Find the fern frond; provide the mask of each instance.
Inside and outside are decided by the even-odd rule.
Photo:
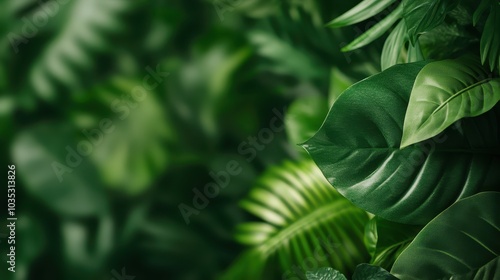
[[[60,17],[66,21],[48,43],[34,62],[29,74],[29,84],[34,92],[43,99],[51,100],[55,97],[60,85],[73,90],[81,87],[83,83],[82,74],[91,71],[96,61],[95,54],[112,46],[111,35],[126,30],[123,18],[124,14],[134,6],[133,1],[119,0],[104,1],[94,0],[76,0],[60,6],[56,17]],[[48,20],[55,20],[55,17]]]
[[[338,193],[326,180],[313,162],[309,160],[298,163],[286,162],[281,166],[272,168],[262,176],[247,198],[241,205],[263,221],[243,224],[239,226],[236,238],[239,242],[254,246],[238,259],[222,279],[261,279],[271,262],[279,261],[283,270],[285,278],[292,274],[303,273],[297,270],[305,271],[324,266],[330,266],[345,273],[351,273],[357,264],[367,260],[368,256],[363,243],[364,226],[368,219],[367,213],[356,207]]]

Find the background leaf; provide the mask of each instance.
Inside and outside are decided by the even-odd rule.
[[[500,198],[500,192],[484,192],[464,199],[457,202],[434,219],[427,225],[423,229],[405,251],[398,258],[391,272],[401,279],[441,279],[468,273],[478,269],[482,270],[479,275],[469,275],[470,279],[494,279],[493,275],[498,268],[498,257],[500,253],[500,243],[497,238],[500,234],[500,219],[497,214],[500,209],[498,202]],[[491,270],[486,273],[483,268]],[[477,278],[472,276],[480,276]]]
[[[351,51],[362,47],[370,43],[384,34],[401,16],[403,10],[401,5],[400,5],[386,17],[380,21],[364,33],[358,37],[346,46],[342,48],[343,52]]]
[[[305,97],[299,98],[290,105],[287,111],[285,121],[287,135],[291,143],[297,144],[304,142],[314,135],[317,130],[321,126],[322,122],[328,111],[328,104],[326,98],[322,96],[309,96]],[[304,150],[299,147],[302,151]]]
[[[342,72],[338,68],[334,68],[331,70],[330,79],[330,84],[328,98],[328,108],[330,108],[344,91],[354,83],[354,81],[349,77]]]
[[[165,169],[171,160],[170,152],[167,145],[175,141],[175,137],[169,120],[159,104],[158,99],[152,91],[148,91],[141,87],[144,98],[138,102],[131,98],[131,104],[122,96],[130,96],[141,83],[125,79],[116,79],[106,86],[93,93],[105,97],[108,104],[115,104],[114,108],[120,108],[110,120],[112,128],[107,131],[100,131],[102,137],[95,136],[96,130],[102,120],[96,121],[94,125],[86,128],[89,133],[94,133],[95,148],[90,156],[100,171],[104,182],[112,188],[118,189],[127,194],[138,194],[144,191]],[[144,139],[149,139],[146,146]]]
[[[60,214],[83,216],[100,214],[107,210],[107,201],[104,196],[103,186],[99,181],[99,175],[95,167],[89,159],[79,154],[78,145],[84,141],[77,142],[73,136],[76,132],[69,126],[63,123],[59,124],[51,123],[29,129],[20,135],[12,149],[13,156],[20,174],[26,185],[26,191],[41,201],[49,208]],[[59,164],[56,170],[62,170],[61,182],[54,170],[54,164]],[[65,135],[70,137],[60,137]]]
[[[478,117],[462,120],[460,130],[449,128],[437,137],[422,143],[400,150],[399,145],[402,135],[404,117],[414,79],[426,63],[419,62],[393,66],[385,71],[355,84],[344,92],[330,110],[328,115],[320,130],[304,146],[330,183],[343,195],[356,205],[370,212],[392,221],[411,224],[424,224],[459,199],[486,190],[497,190],[500,183],[500,175],[497,171],[500,167],[500,132],[498,128],[500,113],[500,106]]]
[[[82,74],[86,70],[94,68],[93,58],[100,52],[112,48],[112,42],[110,38],[114,35],[126,29],[123,19],[124,14],[135,5],[123,0],[115,0],[103,2],[96,0],[78,0],[74,1],[66,1],[65,5],[54,4],[65,12],[69,22],[61,26],[49,44],[42,48],[42,52],[29,71],[29,85],[40,97],[53,101],[62,86],[70,87],[75,91],[86,87]],[[63,12],[58,12],[56,16],[62,16]]]
[[[393,264],[399,255],[410,243],[421,229],[421,227],[388,221],[379,217],[373,217],[366,226],[365,231],[365,243],[372,258],[370,263],[374,265],[379,266],[387,270],[390,270]]]
[[[383,71],[388,68],[398,63],[398,61],[401,55],[401,51],[404,46],[406,39],[406,24],[402,19],[391,32],[387,38],[385,42],[382,50],[381,59],[381,70]]]
[[[480,43],[481,61],[484,65],[487,61],[489,65],[492,72],[495,68],[500,69],[500,33],[496,30],[500,24],[500,4],[496,3],[491,5],[490,12],[485,24]]]
[[[327,24],[328,27],[334,28],[351,25],[362,21],[376,15],[396,1],[394,0],[364,0],[356,6],[340,16],[336,18]]]
[[[406,23],[408,30],[408,34],[411,44],[415,44],[416,39],[419,34],[432,29],[439,25],[444,19],[447,13],[455,7],[457,1],[453,0],[402,0],[403,10],[403,17]]]
[[[473,25],[476,26],[479,21],[484,13],[489,9],[491,4],[493,0],[481,0],[479,4],[473,15]]]

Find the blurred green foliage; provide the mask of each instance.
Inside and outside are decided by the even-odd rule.
[[[323,27],[326,22],[354,5],[356,1],[263,1],[259,0],[213,1],[173,0],[169,1],[85,0],[5,0],[0,3],[0,120],[2,165],[15,164],[17,168],[17,253],[15,274],[8,272],[3,262],[0,279],[112,279],[124,271],[138,279],[213,279],[220,276],[243,250],[233,239],[235,225],[253,220],[238,204],[262,172],[286,159],[299,160],[305,157],[296,144],[305,140],[318,128],[329,106],[348,85],[379,71],[381,39],[360,51],[341,53],[339,49],[358,35],[352,30],[330,30]],[[241,175],[231,177],[229,185],[186,225],[178,207],[180,203],[192,204],[194,187],[200,189],[213,180],[209,173],[222,171],[230,160],[235,160],[242,169]],[[272,140],[251,160],[239,151],[240,145],[270,125],[270,120],[290,104],[290,115],[285,132],[275,132]],[[3,238],[0,244],[3,257],[7,249]],[[2,209],[0,219],[5,220],[6,212]]]

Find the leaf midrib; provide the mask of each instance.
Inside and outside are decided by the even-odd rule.
[[[488,82],[494,79],[495,78],[487,78],[489,79],[482,80],[475,83],[459,91],[451,96],[447,99],[440,105],[431,113],[431,116],[433,116],[438,113],[437,112],[441,110],[450,103],[451,103],[451,101],[462,94],[463,94],[469,90]]]
[[[312,212],[294,222],[278,232],[278,233],[263,243],[259,248],[267,255],[271,253],[281,244],[283,244],[283,240],[286,240],[295,235],[300,235],[296,232],[304,232],[326,220],[332,219],[336,216],[344,214],[346,212],[356,212],[360,210],[349,206],[350,203],[346,201],[336,201],[329,204],[325,205],[316,209]],[[334,212],[338,207],[340,210]],[[344,205],[347,207],[339,207]]]

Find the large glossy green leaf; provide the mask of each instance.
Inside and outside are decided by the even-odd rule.
[[[410,243],[421,229],[421,226],[417,226],[397,223],[386,220],[379,217],[373,217],[366,226],[365,231],[365,244],[372,257],[370,263],[374,265],[379,266],[385,269],[390,270],[397,257]]]
[[[328,23],[327,26],[334,28],[339,27],[351,25],[360,22],[373,16],[379,13],[390,5],[396,1],[394,0],[364,0],[354,7],[345,13]]]
[[[500,32],[498,32],[498,28],[500,25],[500,4],[492,4],[490,12],[485,24],[480,43],[481,56],[481,60],[483,64],[488,61],[491,71],[492,71],[496,68],[500,69]]]
[[[411,43],[414,44],[418,35],[421,33],[432,29],[439,25],[444,19],[447,12],[451,11],[456,5],[457,1],[453,0],[403,0],[402,4],[403,6],[403,15],[408,31],[409,38]]]
[[[500,78],[494,78],[475,58],[468,56],[457,59],[433,62],[426,65],[418,75],[412,90],[410,100],[406,114],[401,146],[402,148],[435,136],[454,123],[462,118],[478,116],[490,110],[500,99]]]
[[[364,33],[358,37],[346,46],[342,48],[343,52],[351,51],[362,47],[370,43],[384,34],[401,16],[403,10],[401,5],[400,5],[386,17],[372,27]]]
[[[381,59],[381,67],[382,71],[398,63],[401,53],[403,47],[406,40],[406,27],[405,23],[402,19],[391,32],[387,38],[385,42],[382,50]]]
[[[391,272],[401,279],[449,279],[457,275],[459,279],[497,279],[494,275],[498,276],[498,259],[500,252],[500,218],[498,214],[500,210],[500,192],[484,192],[459,201],[439,215],[423,228],[416,238],[400,256],[395,263]]]
[[[392,221],[413,224],[424,224],[459,199],[486,190],[497,190],[500,183],[500,132],[499,128],[500,116],[500,106],[478,117],[463,119],[460,129],[449,128],[436,138],[400,150],[399,145],[401,140],[404,117],[412,86],[417,74],[426,63],[418,63],[396,65],[379,74],[370,77],[352,86],[344,92],[334,104],[321,128],[315,136],[306,142],[304,146],[330,183],[343,195],[361,208]]]
[[[242,224],[238,227],[236,239],[242,243],[253,246],[240,256],[225,275],[223,279],[261,279],[266,266],[277,266],[277,260],[286,276],[304,277],[303,273],[298,276],[296,267],[306,270],[312,261],[316,267],[330,266],[344,273],[352,273],[357,264],[366,260],[368,256],[362,240],[364,227],[368,219],[366,212],[356,207],[334,190],[323,177],[320,171],[310,159],[297,163],[287,162],[283,165],[272,168],[261,177],[242,204],[245,209],[260,218],[261,221]]]

